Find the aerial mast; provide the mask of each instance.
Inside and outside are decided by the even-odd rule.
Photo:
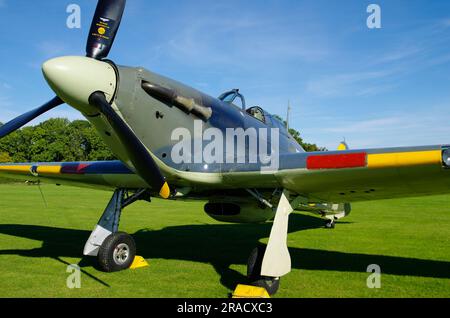
[[[290,113],[291,109],[290,100],[288,100],[287,114],[286,121],[286,127],[288,131],[289,129],[289,123]]]

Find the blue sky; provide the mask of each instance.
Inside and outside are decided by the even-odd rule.
[[[166,0],[128,0],[122,25],[109,58],[122,65],[141,66],[183,82],[214,96],[232,88],[241,88],[249,106],[259,105],[271,112],[285,116],[288,100],[292,103],[291,126],[301,131],[305,140],[333,149],[344,137],[352,148],[423,145],[450,143],[450,1],[400,1],[351,1],[247,0],[236,1]],[[96,4],[94,0],[60,1],[0,0],[0,121],[4,122],[43,103],[53,96],[41,73],[40,66],[48,58],[65,55],[84,55],[86,37]],[[382,12],[382,29],[371,30],[366,27],[367,6],[372,3],[380,4]],[[68,29],[66,8],[69,3],[78,3],[82,10],[82,29]],[[40,118],[58,117],[81,118],[75,111],[65,105]]]

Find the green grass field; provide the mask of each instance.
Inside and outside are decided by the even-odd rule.
[[[258,241],[267,242],[271,223],[260,225],[244,225],[222,224],[211,220],[203,211],[203,202],[166,202],[156,199],[151,203],[139,202],[125,209],[122,216],[120,229],[134,235],[139,253],[149,261],[150,267],[115,273],[104,273],[97,270],[93,260],[81,258],[84,245],[112,193],[100,191],[47,185],[41,187],[47,203],[46,208],[37,186],[13,185],[0,185],[0,297],[227,297],[238,283],[245,283],[246,262],[248,255]],[[335,230],[325,230],[321,219],[307,214],[296,214],[291,217],[289,243],[293,265],[293,271],[282,279],[280,291],[275,297],[450,297],[450,196],[379,201],[354,204],[352,214],[338,223]],[[67,264],[79,264],[83,270],[80,290],[66,288]],[[368,289],[365,283],[369,275],[366,271],[368,264],[378,264],[382,269],[381,289]]]

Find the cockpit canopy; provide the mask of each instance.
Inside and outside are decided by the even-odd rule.
[[[239,108],[245,111],[250,115],[255,118],[267,125],[274,128],[279,128],[281,133],[289,135],[285,124],[276,116],[270,114],[258,106],[251,107],[246,110],[246,104],[244,96],[240,93],[239,89],[234,89],[221,94],[218,99],[224,102]]]
[[[248,114],[262,122],[271,127],[279,129],[281,133],[288,135],[288,130],[287,132],[286,124],[279,118],[278,117],[267,112],[257,105],[246,110]]]
[[[233,90],[223,93],[225,94],[220,95],[218,99],[226,103],[231,104],[235,106],[244,110],[246,109],[246,105],[244,96],[243,95],[239,93],[239,89],[233,89]]]

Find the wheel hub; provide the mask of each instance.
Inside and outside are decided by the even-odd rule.
[[[130,254],[130,250],[128,245],[124,243],[120,243],[114,250],[113,255],[114,262],[118,265],[121,265],[125,263],[128,259]]]

